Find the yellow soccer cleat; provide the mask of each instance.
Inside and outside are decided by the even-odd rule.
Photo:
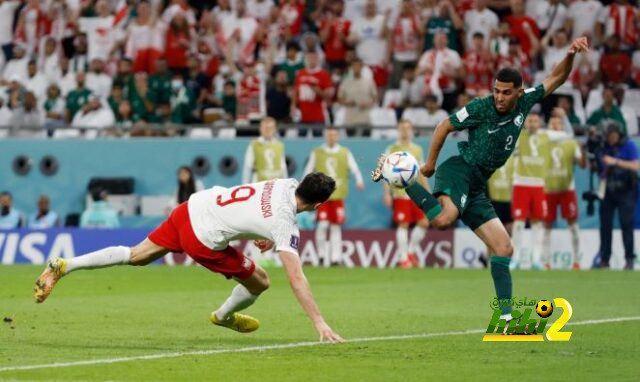
[[[226,320],[222,320],[218,319],[214,311],[210,317],[210,321],[214,324],[220,326],[226,327],[235,331],[242,333],[247,333],[252,332],[258,329],[260,324],[258,320],[250,316],[238,313],[234,313]]]
[[[36,281],[34,288],[34,296],[37,303],[43,303],[51,293],[55,285],[62,276],[64,275],[66,267],[66,260],[56,257],[49,260],[44,270]]]

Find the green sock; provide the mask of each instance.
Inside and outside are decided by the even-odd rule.
[[[510,257],[502,257],[493,255],[490,260],[491,266],[491,273],[494,283],[498,300],[510,300],[512,297],[512,281],[509,266],[511,259]],[[512,308],[510,305],[506,307],[502,308],[502,314],[506,314],[511,312]]]
[[[420,184],[418,182],[414,182],[414,183],[405,188],[405,190],[410,198],[426,213],[428,219],[432,220],[442,212],[442,208],[437,199],[430,193]]]

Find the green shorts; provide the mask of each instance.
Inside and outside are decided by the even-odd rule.
[[[458,209],[461,220],[470,228],[474,230],[486,222],[497,217],[496,213],[487,195],[486,188],[486,181],[479,171],[470,165],[460,156],[453,156],[440,165],[437,169],[435,175],[435,185],[433,195],[437,197],[440,195],[448,195],[451,199]]]

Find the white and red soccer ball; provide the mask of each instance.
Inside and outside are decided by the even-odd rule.
[[[419,174],[419,166],[414,156],[407,152],[401,152],[393,152],[387,156],[382,167],[382,174],[384,179],[392,186],[398,188],[404,188],[415,182]]]

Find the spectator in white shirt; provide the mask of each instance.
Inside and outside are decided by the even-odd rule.
[[[558,63],[565,58],[569,43],[568,37],[566,32],[563,28],[552,34],[548,34],[541,40],[541,47],[543,51],[544,73],[549,74]],[[549,43],[550,38],[552,43]]]
[[[45,115],[45,125],[50,126],[61,126],[65,124],[66,108],[65,100],[61,93],[59,86],[52,82],[47,89],[47,95],[43,107]]]
[[[38,69],[46,76],[48,81],[56,81],[60,80],[60,56],[57,41],[51,37],[47,37],[45,41],[42,53],[38,57]]]
[[[464,18],[464,29],[466,33],[466,47],[473,47],[473,35],[476,33],[480,33],[484,36],[484,40],[488,46],[492,31],[498,28],[499,19],[495,13],[487,7],[488,0],[476,0],[475,8],[466,12]]]
[[[81,17],[78,22],[80,30],[86,34],[88,42],[88,60],[91,61],[95,58],[100,58],[104,60],[108,59],[119,36],[120,30],[114,27],[114,17],[111,12],[110,6],[108,0],[98,0],[95,4],[95,8],[97,13],[97,17]]]
[[[559,0],[537,0],[533,1],[529,1],[527,5],[529,9],[531,3],[534,8],[534,13],[530,14],[530,15],[536,22],[541,32],[541,36],[552,35],[559,29],[564,27],[567,17],[567,7]]]
[[[416,76],[416,69],[415,64],[406,64],[404,68],[402,78],[400,82],[401,104],[396,106],[406,107],[418,107],[422,105],[424,96],[423,92],[424,90],[424,76]]]
[[[112,78],[108,75],[104,73],[104,61],[99,58],[94,58],[91,62],[91,70],[86,76],[86,85],[88,89],[92,91],[92,93],[98,95],[103,100],[108,98],[111,92],[112,82]]]
[[[2,76],[6,80],[12,78],[17,77],[22,84],[27,77],[27,69],[29,58],[26,54],[26,50],[24,45],[20,43],[14,44],[13,53],[13,58],[6,63]]]
[[[8,137],[9,130],[5,127],[9,126],[8,122],[12,116],[12,110],[7,106],[8,102],[5,102],[5,97],[4,92],[0,92],[0,138]]]
[[[368,78],[362,75],[363,63],[358,57],[352,61],[350,74],[343,81],[340,85],[338,92],[338,101],[345,109],[345,125],[349,125],[366,124],[370,123],[369,116],[369,112],[377,100],[377,90],[376,85],[372,78]]]
[[[59,74],[55,81],[59,84],[62,96],[66,97],[68,93],[76,87],[76,78],[75,73],[69,70],[69,61],[67,57],[62,56],[59,61],[60,67],[59,65],[60,70]]]
[[[46,137],[46,131],[36,129],[44,124],[44,115],[38,107],[36,97],[33,92],[25,92],[23,105],[13,111],[12,117],[9,121],[10,125],[18,128],[16,131],[15,136],[24,137]]]
[[[0,0],[0,47],[2,48],[2,52],[0,52],[4,57],[7,62],[12,55],[13,32],[15,13],[16,9],[21,5],[22,1],[8,0]]]
[[[566,24],[566,29],[571,32],[571,41],[586,34],[593,35],[598,18],[603,7],[600,1],[594,0],[577,0],[570,4],[567,14]]]
[[[99,97],[95,95],[91,95],[88,102],[83,106],[81,110],[76,113],[71,124],[73,127],[92,128],[86,132],[86,138],[94,138],[98,135],[98,131],[105,128],[113,126],[115,123],[115,117],[113,112],[110,107],[104,104]]]
[[[35,60],[30,60],[27,67],[28,71],[26,80],[24,81],[24,85],[26,89],[34,93],[36,97],[38,105],[42,105],[46,96],[46,90],[49,82],[45,75],[37,70],[37,66]]]
[[[615,34],[620,38],[622,50],[631,49],[640,37],[637,24],[638,10],[626,0],[616,0],[615,3],[602,8],[598,17],[598,21],[596,25],[596,36],[601,44],[606,42],[609,37]]]
[[[463,73],[463,67],[460,55],[454,50],[448,48],[448,40],[447,35],[441,31],[436,33],[434,40],[434,47],[423,54],[418,63],[418,74],[425,74],[425,84],[431,85],[426,89],[428,93],[436,95],[434,89],[436,86],[442,89],[444,100],[444,108],[448,110],[455,105],[455,99],[456,81],[462,77]]]
[[[430,128],[435,128],[439,122],[448,117],[448,113],[440,108],[437,97],[433,95],[427,95],[425,98],[425,103],[426,107],[413,108],[409,108],[404,111],[402,115],[402,119],[405,119],[411,122],[415,127]]]
[[[362,60],[365,65],[372,67],[376,70],[382,69],[388,60],[388,37],[387,16],[380,15],[377,11],[377,7],[376,0],[366,0],[364,16],[357,17],[350,29],[349,43],[355,45],[357,56]]]

